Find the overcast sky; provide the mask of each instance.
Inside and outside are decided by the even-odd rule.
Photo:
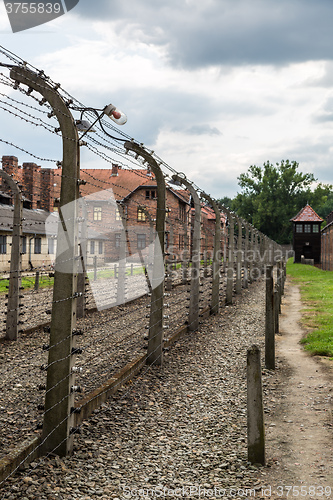
[[[299,161],[301,171],[314,173],[320,182],[332,183],[333,65],[333,0],[95,0],[80,0],[79,4],[65,15],[47,24],[19,33],[12,34],[3,3],[0,1],[0,44],[39,68],[86,105],[101,108],[112,101],[129,116],[123,131],[148,146],[175,169],[183,172],[214,197],[234,196],[239,189],[237,176],[253,164],[261,165],[268,160],[274,163],[286,159]],[[25,136],[33,150],[52,158],[57,154],[53,141],[40,143],[37,129]],[[6,124],[1,114],[0,136],[8,140],[14,139],[19,130]],[[21,161],[33,161],[28,156],[1,144],[1,154],[15,154]],[[82,167],[110,167],[83,154]]]

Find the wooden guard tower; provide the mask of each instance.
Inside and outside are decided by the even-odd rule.
[[[319,217],[317,213],[307,204],[291,221],[293,224],[293,239],[294,261],[296,263],[300,263],[303,255],[305,259],[313,259],[315,264],[320,263],[321,249],[321,224],[323,219]]]

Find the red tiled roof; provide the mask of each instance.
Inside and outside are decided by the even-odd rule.
[[[307,204],[294,218],[290,219],[293,222],[321,222],[324,220],[323,219],[319,217],[317,213],[312,209],[310,205]]]
[[[201,212],[204,217],[208,220],[216,220],[216,218],[214,210],[212,208],[202,204],[201,208]],[[221,221],[224,222],[226,221],[226,217],[224,213],[220,212],[221,217]],[[195,209],[193,207],[191,210],[194,215],[194,213]]]
[[[86,184],[80,186],[80,192],[81,196],[88,196],[94,193],[106,190],[111,189],[116,200],[121,200],[128,196],[140,187],[145,186],[153,187],[157,185],[155,177],[153,173],[146,169],[125,169],[119,166],[117,168],[117,175],[112,175],[112,169],[80,169],[80,179],[86,181]],[[186,203],[190,202],[186,190],[177,190],[167,186],[171,192]],[[55,179],[59,179],[55,188],[56,196],[60,196],[61,172],[61,168],[56,170]]]
[[[116,200],[120,200],[136,189],[138,186],[147,185],[156,185],[156,181],[153,174],[148,174],[148,169],[124,169],[118,166],[118,175],[112,175],[112,169],[80,169],[80,178],[86,181],[86,184],[80,186],[80,192],[82,196],[87,196],[94,193],[112,188],[113,193]],[[61,168],[55,171],[56,176],[59,180],[55,189],[58,194],[55,195],[59,197],[61,180]]]

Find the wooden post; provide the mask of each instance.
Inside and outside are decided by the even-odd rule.
[[[96,254],[93,258],[93,264],[94,276],[93,280],[96,281],[97,279],[97,258]]]
[[[267,369],[274,370],[275,368],[275,343],[274,320],[274,304],[273,281],[273,266],[266,266],[266,293],[265,328],[265,366]]]
[[[34,290],[37,291],[39,290],[39,280],[40,274],[38,270],[37,269],[35,277]]]
[[[261,367],[260,350],[258,346],[254,345],[249,349],[247,351],[247,434],[248,456],[248,461],[253,464],[257,463],[265,465],[265,442],[264,419],[263,405],[262,386],[262,376]]]
[[[70,408],[74,406],[74,395],[71,390],[74,380],[72,369],[74,356],[72,354],[73,340],[72,335],[76,322],[76,305],[75,301],[77,282],[76,262],[78,244],[76,219],[77,215],[76,201],[79,196],[79,149],[77,129],[74,120],[68,107],[55,87],[48,83],[44,76],[33,72],[25,67],[12,67],[10,77],[15,81],[26,85],[42,95],[49,104],[58,120],[62,136],[63,152],[62,171],[57,248],[54,284],[49,353],[47,375],[47,388],[45,400],[45,408],[43,428],[42,453],[55,453],[64,456],[72,452],[73,442],[73,434],[69,431],[74,424],[74,418]],[[65,217],[62,211],[68,209]]]

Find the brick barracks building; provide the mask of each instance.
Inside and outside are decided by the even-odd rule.
[[[102,253],[106,261],[117,261],[120,255],[122,223],[122,212],[128,228],[127,241],[130,255],[141,253],[147,255],[150,241],[150,229],[156,218],[156,201],[157,187],[155,178],[152,172],[146,169],[129,169],[113,164],[111,169],[81,169],[80,176],[85,183],[80,186],[80,193],[85,201],[88,225],[88,229],[100,234],[105,246]],[[20,184],[22,190],[25,208],[38,209],[48,212],[58,211],[62,170],[58,168],[54,169],[40,167],[34,163],[23,163],[21,167],[16,156],[2,156],[2,168]],[[167,185],[166,198],[166,250],[177,258],[181,256],[184,249],[190,247],[192,228],[193,214],[189,192]],[[212,256],[215,220],[215,212],[205,204],[202,208],[202,227],[201,250],[202,256],[206,250],[209,256]],[[11,193],[3,179],[0,189],[0,204],[12,204]],[[89,241],[87,246],[88,262],[101,250],[101,243]],[[222,238],[221,245],[224,249],[223,241],[226,236],[225,226],[226,218],[221,214]]]

